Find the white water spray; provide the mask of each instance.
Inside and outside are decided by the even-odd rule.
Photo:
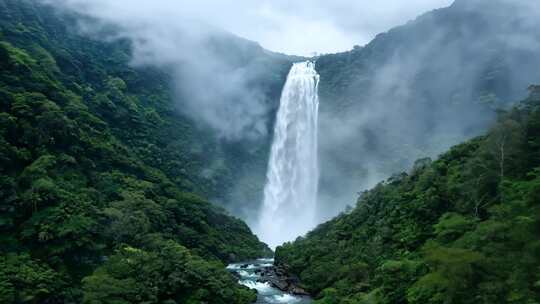
[[[258,229],[258,236],[273,248],[287,241],[291,241],[307,232],[315,226],[315,214],[319,175],[317,151],[318,147],[318,112],[319,104],[318,91],[319,77],[312,62],[303,62],[294,64],[289,74],[281,96],[280,107],[278,111],[267,174],[267,182],[264,192],[264,201]]]

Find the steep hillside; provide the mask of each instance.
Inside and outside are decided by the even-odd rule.
[[[271,134],[267,133],[257,137],[241,136],[230,139],[221,135],[227,126],[209,125],[207,117],[201,117],[212,105],[206,103],[227,104],[241,104],[246,97],[236,95],[234,73],[243,75],[243,85],[248,86],[251,94],[257,95],[257,102],[264,104],[265,117],[272,117],[277,108],[282,87],[294,57],[269,52],[256,43],[235,36],[225,32],[218,32],[207,38],[204,44],[209,53],[216,54],[224,70],[218,70],[212,75],[196,75],[196,59],[190,61],[179,56],[181,62],[164,63],[158,60],[145,59],[135,37],[128,36],[119,25],[67,10],[61,1],[33,1],[51,3],[47,10],[54,16],[37,16],[48,22],[44,25],[48,30],[47,42],[59,47],[73,49],[80,52],[75,59],[81,64],[74,70],[66,70],[66,73],[80,73],[81,77],[92,76],[96,69],[104,69],[113,73],[125,82],[129,94],[141,94],[150,87],[159,88],[160,97],[142,102],[150,103],[163,120],[153,124],[151,129],[144,127],[128,131],[144,132],[143,138],[145,142],[138,141],[139,137],[124,136],[129,145],[186,190],[192,191],[234,211],[245,218],[244,210],[257,210],[264,182]],[[192,92],[191,87],[200,87],[211,92],[212,101],[193,101],[195,95],[203,95],[208,92]],[[234,113],[230,113],[224,105],[215,121],[234,121]],[[182,46],[182,36],[174,36],[180,43],[174,45],[180,54],[192,52],[189,42]],[[133,67],[148,74],[141,77],[131,77]],[[118,137],[126,130],[125,125],[120,126],[112,125]],[[228,83],[221,93],[213,84],[221,81]],[[267,119],[264,128],[271,131],[273,120]],[[64,27],[65,33],[59,33],[58,18]],[[109,109],[103,108],[102,115],[111,115]],[[8,19],[5,21],[13,24],[18,19]],[[105,46],[99,41],[113,41]],[[80,58],[89,58],[88,62],[81,61]],[[167,55],[155,53],[156,57]],[[16,14],[14,18],[25,18]]]
[[[243,222],[229,216],[192,192],[210,197],[219,196],[241,170],[258,165],[249,160],[259,157],[258,152],[246,155],[240,146],[232,145],[218,148],[216,137],[177,113],[170,90],[170,77],[167,72],[151,68],[134,68],[130,66],[131,46],[129,41],[100,42],[77,34],[75,19],[34,1],[0,0],[0,244],[0,303],[132,303],[136,302],[155,303],[247,303],[255,297],[252,292],[240,287],[223,267],[223,263],[268,255],[268,248],[257,239]],[[280,69],[287,69],[289,62],[280,56],[259,58],[257,62],[276,66],[269,82],[262,82],[270,94],[280,86]]]
[[[537,5],[523,0],[458,0],[452,6],[427,13],[406,24],[379,35],[367,45],[348,52],[323,56],[317,59],[317,69],[321,76],[320,92],[321,98],[321,155],[322,163],[321,200],[329,209],[342,208],[346,202],[352,200],[358,190],[368,187],[394,173],[407,168],[418,158],[435,156],[453,145],[484,132],[495,117],[495,110],[507,107],[515,101],[527,97],[524,93],[529,83],[540,83],[540,58],[538,54],[540,39]]]
[[[306,236],[276,249],[276,261],[300,276],[306,287],[319,298],[318,303],[438,303],[443,304],[492,303],[537,303],[540,299],[540,164],[540,87],[531,86],[531,96],[517,107],[499,116],[498,122],[486,135],[454,147],[434,162],[429,159],[418,160],[410,172],[396,175],[361,195],[355,208],[320,226]]]

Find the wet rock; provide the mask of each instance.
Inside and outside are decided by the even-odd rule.
[[[257,281],[263,283],[268,283],[274,287],[284,292],[296,295],[305,296],[309,296],[308,292],[299,286],[300,285],[300,281],[298,277],[293,275],[290,275],[286,269],[282,267],[278,266],[273,266],[271,267],[266,267],[260,270],[258,274],[262,277]]]
[[[297,286],[293,286],[289,291],[295,295],[305,296],[309,296],[309,293],[302,288]]]
[[[241,280],[242,278],[240,274],[237,272],[234,271],[230,272],[233,277],[237,280]]]
[[[289,285],[287,281],[276,277],[269,277],[268,280],[269,283],[274,287],[282,291],[286,291],[285,292],[289,290]]]

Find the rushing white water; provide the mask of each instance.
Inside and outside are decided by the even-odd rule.
[[[259,222],[258,233],[259,237],[273,248],[286,241],[290,241],[305,233],[315,225],[315,213],[319,174],[317,153],[318,143],[318,111],[319,105],[318,90],[319,78],[313,62],[303,62],[294,64],[289,74],[281,96],[280,106],[278,111],[267,174],[267,183],[264,190],[264,201]]]
[[[271,295],[276,292],[274,288],[268,283],[264,283],[258,282],[251,280],[240,280],[239,283],[240,284],[249,288],[257,290],[257,293],[264,296],[269,295]]]
[[[241,263],[231,264],[227,266],[227,269],[232,272],[239,278],[238,283],[249,288],[257,290],[257,300],[254,304],[312,304],[312,299],[309,297],[289,294],[278,289],[272,286],[270,283],[260,282],[262,278],[261,271],[273,265],[273,259],[258,259],[253,261],[248,261]]]

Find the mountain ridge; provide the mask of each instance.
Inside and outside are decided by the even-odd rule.
[[[388,176],[412,165],[415,159],[435,156],[457,143],[480,134],[495,119],[497,110],[511,107],[513,102],[526,97],[524,92],[529,84],[540,82],[540,73],[534,67],[540,64],[536,51],[540,37],[534,29],[539,22],[522,8],[523,1],[518,4],[503,0],[495,2],[485,1],[478,2],[484,9],[463,7],[460,3],[426,13],[414,20],[379,35],[368,44],[348,52],[317,57],[317,70],[321,76],[320,93],[321,144],[320,152],[323,165],[321,173],[321,214],[336,214],[344,208],[348,201],[354,201],[358,189],[367,189]],[[509,6],[519,6],[516,14],[504,19],[501,14]]]

